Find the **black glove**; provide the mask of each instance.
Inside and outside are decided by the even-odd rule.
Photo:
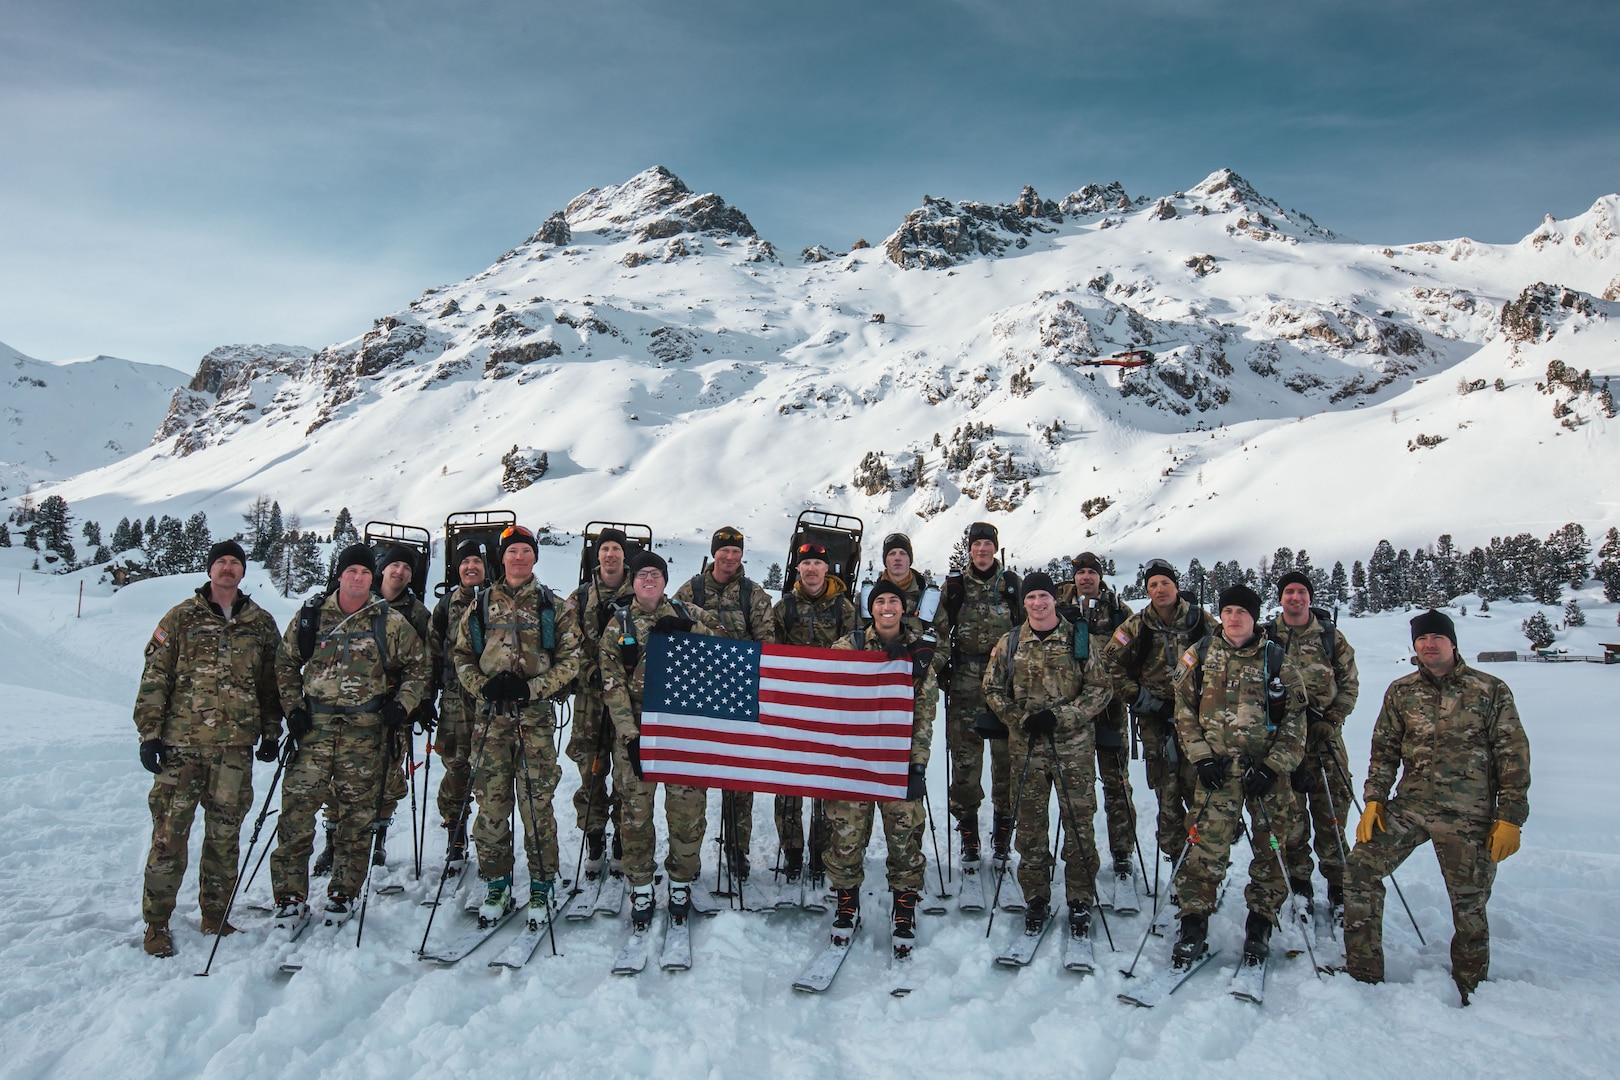
[[[159,738],[144,740],[140,745],[140,757],[141,763],[146,770],[154,774],[159,774],[164,770],[166,763],[165,759],[167,748]]]
[[[1329,721],[1319,718],[1311,721],[1308,728],[1308,741],[1312,744],[1331,746],[1332,742],[1338,731],[1337,727]]]
[[[911,764],[908,774],[907,792],[905,797],[907,801],[916,801],[926,798],[926,788],[925,767],[918,764]]]
[[[922,679],[932,665],[936,656],[936,648],[932,641],[926,637],[913,646],[911,652],[914,680]]]
[[[657,620],[652,629],[653,633],[666,634],[671,634],[679,632],[689,632],[694,629],[695,623],[692,619],[673,615],[666,615]]]
[[[1225,785],[1227,775],[1227,759],[1223,757],[1215,757],[1198,763],[1196,767],[1200,785],[1208,791],[1215,792]]]
[[[1168,703],[1151,694],[1146,687],[1141,687],[1135,700],[1134,707],[1138,713],[1161,715],[1167,711]]]
[[[959,571],[953,571],[947,575],[942,598],[948,611],[957,611],[963,605],[965,598],[965,588],[963,574]]]
[[[295,741],[300,741],[313,730],[313,719],[308,709],[302,706],[297,706],[287,714],[287,726],[288,732]]]
[[[1078,625],[1082,622],[1082,611],[1077,605],[1069,604],[1057,604],[1056,610],[1060,617],[1071,624]]]
[[[639,736],[628,740],[626,744],[627,756],[635,777],[639,780],[643,780],[643,773],[640,756],[640,741]]]
[[[386,697],[383,703],[380,712],[384,724],[390,732],[399,730],[407,721],[409,714],[404,705],[394,697]]]
[[[1308,794],[1316,789],[1317,781],[1315,773],[1306,763],[1302,762],[1290,775],[1290,785],[1293,791],[1302,794]]]
[[[1125,748],[1124,731],[1098,723],[1095,730],[1095,741],[1098,749],[1122,750]]]
[[[261,739],[255,752],[256,759],[267,763],[276,761],[278,756],[278,747],[277,738],[265,734]]]
[[[911,655],[909,647],[902,642],[896,641],[886,646],[885,653],[888,659],[892,661],[901,660],[907,660],[911,659]]]
[[[1036,739],[1046,739],[1052,736],[1055,732],[1057,720],[1054,711],[1044,708],[1025,716],[1022,727],[1025,734]]]
[[[1271,791],[1277,779],[1277,773],[1262,762],[1251,765],[1245,772],[1243,776],[1243,787],[1246,794],[1253,797],[1262,797]]]
[[[1283,723],[1287,712],[1287,691],[1279,675],[1273,675],[1267,687],[1268,716],[1272,724],[1279,726]]]
[[[989,711],[983,711],[976,716],[973,727],[975,732],[984,740],[1004,740],[1008,738],[1009,731],[1006,726]]]
[[[529,701],[529,693],[527,681],[513,671],[503,671],[487,680],[481,690],[481,695],[485,701],[494,704],[520,704]]]
[[[418,731],[425,735],[431,735],[437,725],[437,716],[431,700],[421,702],[413,712],[411,717]]]

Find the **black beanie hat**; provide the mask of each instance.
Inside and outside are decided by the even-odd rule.
[[[644,550],[633,559],[628,567],[629,573],[632,578],[640,571],[647,568],[657,568],[667,584],[669,576],[667,562],[663,557],[650,550]]]
[[[1083,568],[1089,568],[1093,570],[1101,577],[1104,572],[1100,558],[1094,553],[1087,551],[1081,553],[1072,560],[1073,571],[1077,571]]]
[[[1235,584],[1219,592],[1218,607],[1220,611],[1230,606],[1238,606],[1251,613],[1251,618],[1258,622],[1261,604],[1261,600],[1258,594],[1246,585]]]
[[[1043,571],[1034,571],[1023,577],[1020,589],[1020,596],[1027,597],[1029,593],[1036,591],[1045,591],[1055,599],[1057,594],[1056,586],[1050,576]]]
[[[345,548],[339,555],[334,572],[334,578],[341,577],[345,570],[353,566],[361,566],[365,568],[375,577],[376,573],[376,567],[372,550],[363,543],[354,543]]]
[[[233,556],[246,567],[247,557],[241,545],[235,539],[227,539],[212,545],[208,551],[206,564],[207,570],[211,571],[212,565],[220,558],[228,555]]]
[[[620,547],[622,552],[628,554],[630,547],[628,537],[622,530],[609,527],[601,530],[596,536],[596,548],[607,542],[616,542]]]
[[[1175,566],[1166,560],[1156,558],[1149,560],[1145,566],[1143,579],[1144,585],[1154,577],[1159,576],[1167,577],[1179,589],[1179,576]]]
[[[456,566],[469,557],[478,557],[488,563],[485,545],[482,541],[475,538],[469,538],[458,544],[454,553]]]
[[[884,540],[880,556],[886,558],[889,551],[897,549],[903,550],[907,555],[909,559],[914,559],[914,553],[910,539],[906,534],[899,532],[889,534]]]
[[[1447,614],[1434,609],[1430,609],[1410,619],[1411,635],[1414,646],[1418,637],[1428,634],[1440,634],[1446,637],[1452,642],[1454,649],[1458,647],[1454,622]]]
[[[1303,586],[1312,600],[1314,600],[1314,589],[1307,575],[1298,571],[1292,571],[1281,576],[1277,583],[1277,594],[1280,601],[1284,589],[1291,584],[1298,584]]]
[[[379,572],[395,562],[405,562],[414,574],[417,563],[417,551],[402,545],[397,545],[388,549],[383,557],[378,561],[377,565]]]
[[[534,534],[528,529],[519,525],[512,525],[503,531],[499,547],[499,555],[503,563],[506,552],[514,545],[521,544],[529,546],[536,556],[538,556],[538,545]]]
[[[713,533],[711,540],[711,556],[718,553],[721,548],[728,547],[736,547],[740,550],[744,550],[744,537],[741,531],[732,526],[722,526]]]
[[[890,594],[900,597],[904,606],[906,597],[904,591],[890,579],[884,577],[879,579],[877,583],[870,588],[866,600],[867,615],[871,616],[875,599],[881,595]]]
[[[986,522],[975,522],[968,527],[966,538],[969,545],[978,540],[987,540],[999,547],[999,535],[997,529],[993,524]]]

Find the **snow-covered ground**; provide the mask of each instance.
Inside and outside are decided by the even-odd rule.
[[[1429,943],[1420,947],[1392,894],[1386,920],[1389,982],[1372,988],[1339,976],[1317,980],[1304,957],[1275,964],[1263,1009],[1226,996],[1223,971],[1207,968],[1161,1009],[1137,1010],[1114,1000],[1145,918],[1112,917],[1113,954],[1098,931],[1099,976],[1080,979],[1062,970],[1054,935],[1029,969],[1013,974],[992,964],[995,942],[1017,931],[1017,916],[1000,915],[988,942],[983,917],[924,917],[918,956],[904,975],[889,967],[881,934],[887,911],[880,839],[867,854],[867,932],[828,995],[803,998],[788,986],[825,936],[828,915],[723,913],[695,925],[693,970],[620,979],[607,972],[625,930],[624,921],[558,926],[556,958],[545,947],[521,973],[496,973],[485,965],[492,946],[445,970],[414,959],[443,845],[435,827],[422,882],[410,879],[408,830],[394,830],[389,880],[405,884],[404,896],[373,899],[361,948],[311,932],[298,947],[305,969],[282,977],[263,915],[239,906],[233,918],[246,932],[223,941],[211,978],[198,979],[210,942],[196,932],[195,855],[174,921],[178,958],[155,961],[140,951],[139,889],[150,824],[130,713],[145,639],[161,613],[195,587],[193,579],[153,579],[112,594],[94,575],[46,576],[27,570],[32,553],[0,550],[0,680],[0,1028],[7,1077],[536,1076],[1160,1076],[1611,1076],[1620,1052],[1613,1016],[1620,1005],[1620,835],[1611,804],[1620,741],[1613,705],[1620,669],[1590,664],[1493,664],[1514,690],[1532,745],[1535,778],[1523,850],[1501,868],[1492,907],[1493,978],[1462,1011],[1448,975],[1449,910],[1431,851],[1423,848],[1398,874]],[[1346,621],[1360,664],[1363,696],[1346,735],[1359,774],[1383,688],[1409,669],[1405,615]],[[1518,625],[1532,606],[1499,603],[1483,618],[1470,597],[1458,631],[1464,651],[1524,648]],[[1560,639],[1575,654],[1616,639],[1615,610],[1595,589],[1581,594],[1590,622]],[[1231,955],[1242,936],[1239,891],[1230,890],[1211,937]],[[539,572],[554,584],[572,581],[574,552],[547,548]],[[769,866],[773,835],[765,798],[756,807],[754,865]],[[255,571],[247,586],[284,624],[294,609]],[[566,806],[576,778],[568,767],[556,801],[569,860],[578,835]],[[935,753],[930,782],[935,818],[944,828],[944,753]],[[1151,854],[1151,796],[1133,767],[1143,837]],[[1163,965],[1169,943],[1154,938],[1143,957],[1144,971]],[[266,870],[244,901],[268,901]],[[255,781],[261,801],[273,767],[260,764]],[[74,617],[80,577],[86,577],[83,618]],[[902,981],[917,988],[903,999],[887,993]]]

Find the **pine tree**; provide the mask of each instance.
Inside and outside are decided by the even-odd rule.
[[[1329,577],[1327,592],[1334,604],[1345,603],[1349,598],[1348,577],[1341,561],[1335,561],[1333,568]]]
[[[1396,553],[1388,540],[1380,540],[1368,562],[1366,570],[1367,610],[1373,614],[1393,608],[1398,602],[1398,580],[1396,576]]]
[[[131,525],[128,516],[121,518],[113,533],[110,545],[115,552],[121,552],[140,545],[130,542],[130,531]]]
[[[268,556],[270,540],[268,535],[269,529],[271,501],[268,496],[261,495],[252,503],[248,512],[241,515],[246,527],[247,552],[250,561],[262,563]]]
[[[784,582],[784,572],[780,563],[772,562],[761,586],[769,590],[780,590]]]
[[[182,547],[184,558],[184,570],[194,572],[207,572],[207,554],[213,542],[204,511],[198,511],[189,518],[184,528]]]
[[[1595,571],[1596,577],[1603,582],[1605,599],[1609,602],[1620,602],[1620,529],[1610,527],[1598,552],[1599,561]]]
[[[1572,588],[1580,588],[1588,578],[1591,568],[1589,558],[1592,550],[1583,526],[1577,523],[1568,523],[1549,536],[1542,547],[1543,561],[1549,566],[1549,573],[1554,573]]]
[[[85,521],[82,527],[82,535],[87,545],[92,548],[97,548],[103,545],[101,527],[97,521]]]
[[[128,536],[129,540],[128,547],[123,550],[138,549],[144,551],[145,541],[141,520],[137,517],[130,525]]]
[[[1576,627],[1586,625],[1586,618],[1575,597],[1571,597],[1566,604],[1564,610],[1564,620],[1567,627]]]
[[[1402,548],[1397,555],[1393,572],[1394,587],[1393,598],[1390,607],[1410,603],[1415,599],[1412,584],[1412,558],[1408,549]]]
[[[0,521],[0,548],[8,548],[13,546],[9,529],[6,523]]]
[[[1350,582],[1352,590],[1350,611],[1353,616],[1366,615],[1371,609],[1370,592],[1368,586],[1368,578],[1365,568],[1360,560],[1356,560],[1353,565]]]
[[[43,499],[28,530],[34,541],[28,545],[36,550],[56,552],[69,566],[76,560],[76,553],[71,538],[71,526],[72,516],[65,500],[61,496],[53,495]]]
[[[158,521],[155,516],[149,515],[145,523],[145,535],[149,541],[152,535],[157,531],[158,525]]]
[[[281,509],[278,500],[272,502],[271,510],[265,528],[266,561],[275,557],[277,549],[287,531],[297,531],[296,523],[289,526],[284,523]]]
[[[1442,605],[1451,598],[1437,596],[1438,589],[1436,584],[1432,557],[1426,549],[1418,548],[1411,558],[1410,581],[1410,598],[1415,602],[1426,606],[1437,607]]]
[[[1544,614],[1538,611],[1528,619],[1521,623],[1521,630],[1529,641],[1532,649],[1538,650],[1547,648],[1554,644],[1555,638],[1549,622]]]
[[[1442,534],[1438,539],[1433,552],[1433,580],[1436,591],[1448,601],[1468,590],[1460,587],[1461,569],[1457,552],[1451,534]]]
[[[148,542],[151,565],[157,573],[165,575],[183,573],[190,567],[187,556],[184,527],[179,520],[166,514],[158,523]]]

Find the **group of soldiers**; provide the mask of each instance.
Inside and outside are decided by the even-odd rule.
[[[1111,873],[1125,883],[1142,860],[1128,766],[1138,745],[1158,804],[1155,835],[1180,915],[1174,963],[1200,957],[1235,840],[1249,837],[1245,956],[1263,958],[1285,904],[1312,904],[1313,853],[1335,918],[1343,919],[1347,970],[1366,982],[1382,979],[1382,879],[1422,842],[1432,838],[1453,908],[1452,974],[1465,1003],[1489,967],[1486,908],[1497,862],[1514,853],[1528,809],[1529,748],[1508,687],[1462,662],[1450,617],[1432,610],[1411,620],[1417,670],[1390,685],[1378,717],[1353,851],[1340,824],[1353,798],[1342,728],[1359,694],[1354,651],[1297,572],[1277,582],[1278,614],[1262,623],[1260,596],[1242,584],[1221,591],[1215,617],[1181,596],[1175,566],[1155,558],[1143,568],[1148,603],[1134,613],[1103,580],[1104,561],[1090,551],[1074,557],[1071,582],[1005,568],[996,526],[979,521],[966,531],[967,560],[937,587],[912,566],[912,541],[900,532],[884,537],[882,576],[856,594],[831,570],[827,548],[809,538],[791,552],[792,584],[776,602],[743,572],[744,535],[731,526],[715,530],[706,567],[670,594],[667,562],[611,527],[595,536],[596,565],[579,589],[562,596],[536,580],[537,539],[523,526],[507,527],[493,553],[469,539],[451,553],[456,582],[431,612],[410,589],[414,552],[353,546],[339,553],[331,591],[305,605],[285,632],[239,588],[247,559],[234,540],[210,549],[207,582],[162,618],[150,641],[135,710],[154,826],[143,895],[147,953],[173,955],[170,921],[186,865],[190,824],[200,802],[206,826],[199,877],[203,933],[231,934],[226,911],[237,873],[238,836],[252,798],[251,759],[282,762],[285,775],[271,876],[278,920],[307,917],[317,814],[325,807],[328,840],[315,869],[328,874],[324,918],[347,919],[405,789],[411,723],[429,732],[446,768],[437,793],[449,873],[465,865],[469,831],[485,896],[479,918],[491,922],[515,907],[513,812],[522,818],[531,908],[547,909],[559,881],[557,702],[573,695],[567,755],[580,774],[573,802],[586,874],[599,875],[610,855],[630,886],[632,927],[645,931],[655,913],[655,783],[644,779],[639,755],[647,644],[652,634],[695,633],[782,644],[879,651],[912,664],[914,707],[907,798],[877,802],[814,801],[808,835],[802,797],[775,796],[776,872],[791,883],[823,872],[835,898],[834,938],[858,924],[864,853],[876,818],[883,820],[894,937],[911,939],[924,874],[925,782],[939,692],[944,691],[950,807],[965,869],[979,866],[986,746],[990,755],[990,842],[995,866],[1016,869],[1029,934],[1053,916],[1049,810],[1056,799],[1069,933],[1086,936],[1102,864],[1093,825],[1101,779]],[[667,904],[672,917],[688,913],[707,829],[705,788],[665,784]],[[721,797],[721,855],[736,881],[749,880],[754,795],[728,789]]]

